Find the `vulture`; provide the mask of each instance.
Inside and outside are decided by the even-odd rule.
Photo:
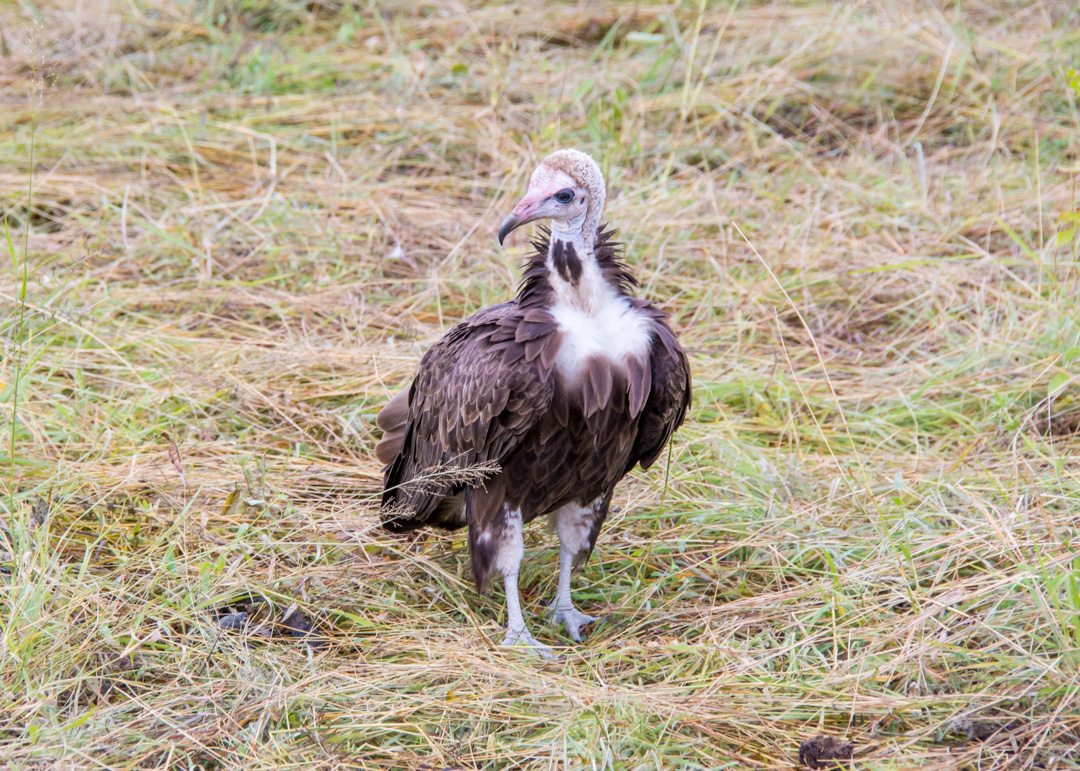
[[[497,232],[500,245],[511,231],[536,220],[550,221],[532,244],[517,295],[509,301],[480,310],[450,330],[422,358],[410,387],[390,399],[375,420],[384,433],[374,452],[385,468],[380,521],[396,534],[427,526],[449,529],[467,527],[473,579],[479,592],[486,591],[495,573],[503,579],[508,619],[504,645],[526,645],[547,657],[551,653],[528,631],[519,602],[518,575],[524,552],[523,526],[544,515],[559,539],[559,573],[550,622],[563,625],[572,639],[581,643],[581,629],[596,619],[577,610],[571,599],[571,576],[589,557],[608,512],[615,486],[637,464],[648,469],[685,418],[692,395],[688,361],[662,310],[632,293],[637,283],[620,258],[620,246],[600,222],[607,192],[600,168],[587,153],[565,148],[546,157],[533,173],[526,193]]]

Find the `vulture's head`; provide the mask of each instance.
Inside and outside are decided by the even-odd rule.
[[[527,192],[502,223],[498,235],[500,245],[510,232],[527,223],[550,218],[553,234],[574,235],[581,233],[588,244],[594,242],[605,200],[605,184],[599,165],[586,153],[571,148],[554,152],[545,158],[532,174]]]

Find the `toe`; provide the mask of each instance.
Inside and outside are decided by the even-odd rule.
[[[560,623],[564,625],[568,635],[577,643],[583,642],[581,630],[598,619],[584,614],[574,608],[559,610],[552,614],[552,623],[556,625]]]
[[[554,659],[556,657],[549,647],[536,640],[527,629],[520,632],[508,631],[502,643],[503,646],[514,647],[526,647],[533,653],[547,659]]]

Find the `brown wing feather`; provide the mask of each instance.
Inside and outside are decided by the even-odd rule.
[[[630,471],[637,462],[647,469],[657,458],[677,428],[682,424],[691,402],[691,379],[687,357],[666,321],[666,313],[643,301],[637,301],[640,308],[652,317],[656,338],[651,350],[648,371],[651,379],[649,392],[639,423],[638,432],[626,471]]]
[[[487,461],[502,462],[549,407],[553,391],[552,369],[544,362],[555,357],[546,350],[557,346],[559,332],[553,319],[523,318],[523,313],[513,301],[482,310],[450,331],[424,355],[411,390],[407,426],[400,451],[385,469],[382,507],[385,526],[393,530],[410,530],[425,524],[449,524],[433,520],[440,503],[468,487],[459,471]],[[516,329],[521,323],[529,326],[523,343],[516,340]]]

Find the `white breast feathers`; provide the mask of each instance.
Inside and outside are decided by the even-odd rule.
[[[590,312],[562,303],[556,304],[549,309],[563,334],[562,343],[556,359],[557,368],[568,381],[575,382],[587,359],[596,356],[606,358],[620,368],[631,357],[647,362],[652,333],[649,320],[638,313],[630,304],[627,298],[611,293],[610,297],[595,306]]]

